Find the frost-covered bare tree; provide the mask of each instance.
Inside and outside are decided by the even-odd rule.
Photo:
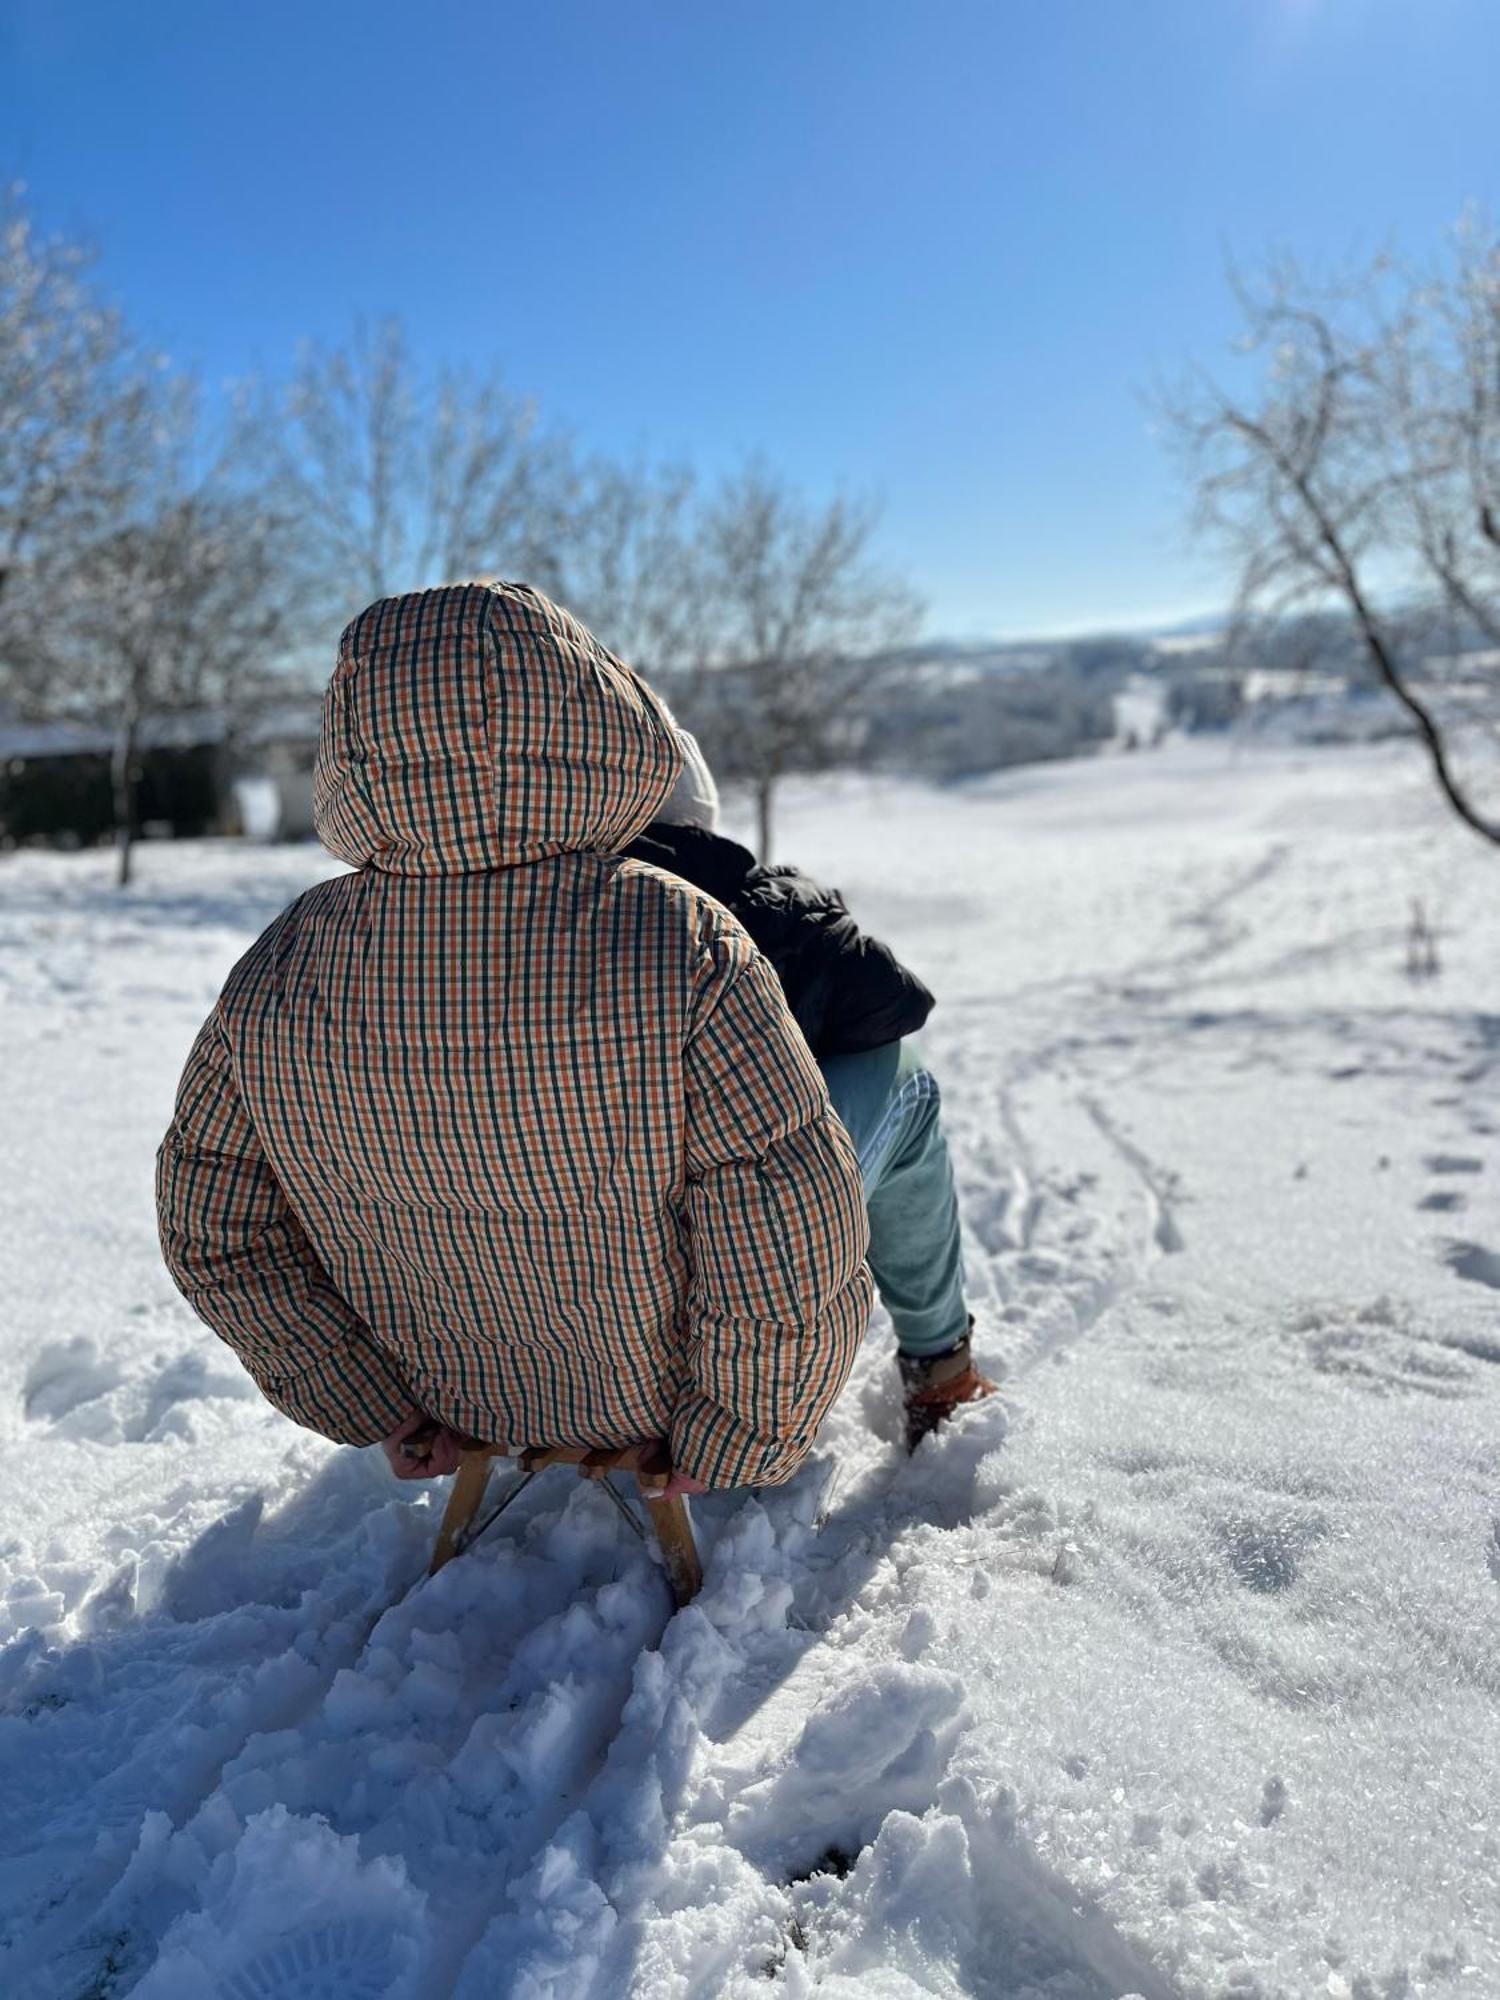
[[[1388,319],[1370,364],[1377,393],[1377,416],[1390,458],[1396,517],[1418,553],[1421,565],[1447,607],[1500,646],[1500,245],[1488,225],[1471,215],[1456,229],[1446,261],[1435,273],[1407,278],[1399,310]]]
[[[11,641],[41,616],[57,577],[79,546],[122,510],[147,454],[158,391],[156,370],[130,339],[118,315],[102,303],[89,279],[90,254],[76,242],[39,237],[20,187],[0,191],[0,667],[9,679]]]
[[[790,770],[822,768],[839,752],[852,691],[878,670],[871,662],[914,637],[922,613],[919,598],[875,559],[871,547],[877,516],[874,508],[839,497],[821,508],[809,505],[767,467],[757,463],[726,479],[705,509],[701,527],[701,590],[712,625],[705,656],[704,695],[717,684],[733,732],[735,765],[751,779],[756,794],[759,852],[763,862],[772,858],[775,787]]]
[[[1162,404],[1194,494],[1199,529],[1231,557],[1238,573],[1240,612],[1276,615],[1341,604],[1373,673],[1409,714],[1443,795],[1460,819],[1485,839],[1500,844],[1500,816],[1479,804],[1458,769],[1444,714],[1443,688],[1409,643],[1413,630],[1430,641],[1435,621],[1500,639],[1500,248],[1488,228],[1470,221],[1460,229],[1435,269],[1417,272],[1386,256],[1338,282],[1318,282],[1291,262],[1277,263],[1255,282],[1235,281],[1245,325],[1242,345],[1256,373],[1248,389],[1233,391],[1200,377]]]
[[[103,593],[77,606],[73,621],[74,641],[100,707],[115,717],[116,736],[111,765],[120,887],[130,880],[141,725],[150,714],[199,703],[223,708],[231,720],[245,701],[271,684],[272,668],[289,639],[284,563],[272,552],[276,536],[251,500],[204,490],[177,495],[156,514],[116,531],[95,550],[95,578]]]
[[[248,396],[240,433],[245,460],[263,470],[281,511],[298,523],[302,564],[328,619],[338,625],[372,599],[442,581],[504,573],[555,586],[569,492],[568,449],[541,434],[533,407],[510,394],[498,374],[477,378],[452,369],[428,370],[413,359],[400,321],[389,320],[334,350],[307,349],[287,386]]]
[[[709,643],[709,618],[700,576],[701,556],[697,532],[698,485],[690,468],[594,460],[581,469],[560,551],[562,599],[613,652],[665,686],[705,656]]]
[[[138,467],[126,511],[76,547],[53,579],[46,618],[33,621],[14,643],[14,672],[39,712],[109,720],[115,733],[111,769],[120,887],[130,882],[142,729],[148,718],[185,707],[211,704],[231,719],[247,699],[269,687],[293,640],[300,610],[287,521],[264,494],[232,480],[223,461],[198,470],[201,447],[194,396],[188,384],[179,384],[158,403],[150,464]]]

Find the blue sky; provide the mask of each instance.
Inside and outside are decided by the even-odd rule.
[[[658,0],[323,4],[325,0],[0,0],[0,174],[25,179],[42,221],[95,239],[106,285],[151,339],[212,381],[285,366],[301,337],[342,338],[359,317],[399,311],[424,353],[503,368],[589,445],[691,459],[710,473],[759,451],[817,498],[842,488],[882,499],[881,549],[928,597],[931,629],[965,636],[1145,623],[1211,608],[1224,582],[1184,541],[1184,507],[1141,400],[1155,377],[1223,356],[1234,329],[1223,265],[1279,248],[1334,261],[1394,242],[1425,254],[1468,202],[1495,205],[1500,9],[1493,0]]]

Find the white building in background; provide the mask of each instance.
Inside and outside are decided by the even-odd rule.
[[[236,768],[232,783],[240,829],[246,837],[263,841],[313,839],[312,778],[323,711],[321,698],[305,698],[278,703],[249,717],[236,734]]]

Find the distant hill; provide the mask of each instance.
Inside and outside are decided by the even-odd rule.
[[[1120,643],[1149,647],[1160,643],[1171,651],[1174,642],[1212,639],[1224,634],[1231,622],[1228,613],[1220,612],[1201,614],[1172,623],[1141,626],[1111,625],[1060,635],[1041,633],[1006,639],[933,637],[910,648],[911,655],[931,659],[953,659],[975,664],[989,661],[1003,667],[1052,660],[1061,652],[1091,644]]]

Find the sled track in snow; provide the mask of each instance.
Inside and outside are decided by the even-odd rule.
[[[1183,1250],[1177,1179],[1136,1144],[1106,1103],[1088,1038],[1045,1036],[1011,1055],[997,1078],[991,1051],[999,1032],[992,1022],[966,1020],[962,1037],[939,1060],[940,1073],[953,1080],[944,1100],[964,1223],[966,1262],[988,1356],[1002,1364],[1006,1380],[1015,1383],[1081,1341],[1145,1279],[1158,1258]],[[1100,1033],[1100,1046],[1116,1047],[1120,1033],[1114,1028]]]
[[[1168,991],[1179,996],[1192,982],[1184,976],[1207,971],[1253,933],[1249,925],[1237,920],[1238,907],[1283,870],[1292,852],[1289,844],[1274,841],[1265,852],[1194,908],[1176,917],[1173,929],[1198,933],[1197,941],[1178,950],[1142,957],[1121,973],[1100,979],[1095,986],[1102,998],[1117,998],[1132,1002],[1161,999]],[[1162,986],[1163,976],[1171,980],[1170,988]]]
[[[1006,1002],[952,1013],[960,1036],[937,1067],[954,1078],[950,1115],[969,1251],[997,1314],[1010,1381],[1024,1380],[1087,1338],[1163,1256],[1182,1248],[1174,1177],[1137,1146],[1110,1105],[1096,1045],[1156,1046],[1164,981],[1206,970],[1246,935],[1224,912],[1269,878],[1284,857],[1271,850],[1210,905],[1177,921],[1200,932],[1182,952],[1141,960],[1124,974],[1046,983]],[[711,1853],[716,1793],[734,1802],[741,1727],[724,1735],[679,1660],[684,1622],[675,1620],[665,1636],[604,1660],[585,1752],[552,1797],[491,1834],[476,1828],[463,1890],[447,1911],[441,1945],[425,1944],[421,1997],[464,1991],[503,1994],[484,1971],[534,1876],[577,1818],[598,1829],[656,1784],[656,1804]],[[1003,1423],[978,1410],[913,1467],[875,1437],[846,1487],[771,1495],[761,1510],[770,1542],[741,1549],[727,1520],[698,1616],[721,1616],[746,1589],[780,1577],[790,1605],[783,1638],[795,1657],[772,1670],[771,1695],[807,1661],[824,1663],[826,1687],[813,1672],[812,1703],[849,1673],[833,1629],[861,1603],[866,1585],[913,1536],[967,1532],[975,1467],[1003,1438]],[[1108,2000],[1126,1990],[1165,2000],[1174,1992],[1012,1833],[996,1847],[987,1814],[938,1774],[925,1793],[899,1793],[899,1810],[951,1819],[988,1863],[995,1901],[985,1918],[999,1936],[1015,1918],[1050,1965],[1047,1989],[1072,2000]],[[424,1662],[393,1631],[412,1627],[436,1642],[485,1616],[477,1607],[422,1621],[434,1601],[421,1581],[407,1598],[371,1608],[289,1706],[258,1712],[226,1737],[170,1811],[179,1829],[214,1799],[234,1766],[253,1767],[272,1733],[289,1738],[288,1761],[325,1754],[343,1705],[378,1693],[393,1642],[412,1680]],[[144,1976],[161,1933],[143,1927],[130,1968],[109,1973],[131,1922],[117,1895],[130,1844],[114,1851],[25,1942],[33,1950],[44,1935],[68,1953],[56,2000],[92,1992],[117,2000]],[[470,1733],[484,1725],[501,1754],[540,1724],[544,1670],[503,1692],[521,1648],[514,1645],[462,1710]],[[352,1997],[372,1975],[371,1930],[334,1923],[288,1938],[294,1961]],[[818,1983],[820,1903],[838,1892],[779,1881],[768,1862],[767,1894],[786,1897],[784,1947]],[[617,1932],[655,1924],[650,1883],[632,1887],[628,1866],[596,1861],[592,1889]],[[546,1990],[560,2000],[649,2000],[630,1951],[616,1946],[587,1985],[555,1980]],[[273,1961],[258,1947],[204,1990],[207,2000],[250,1993]],[[856,1383],[844,1422],[852,1434],[866,1424],[879,1355]],[[786,1718],[787,1741],[766,1751],[770,1775],[792,1768],[806,1709]],[[970,1989],[993,2000],[1038,1987],[976,1976]],[[466,1558],[476,1573],[506,1565],[499,1541]],[[1065,987],[1077,1031],[1057,1036],[1058,1000]],[[407,1726],[419,1743],[442,1748],[446,1733],[418,1722]],[[735,1670],[748,1688],[765,1669],[750,1651]],[[293,1797],[296,1785],[273,1761],[269,1789]],[[724,1835],[725,1867],[748,1865],[734,1838]],[[396,1727],[372,1740],[381,1753],[401,1739]],[[627,1581],[638,1567],[633,1550],[620,1543]],[[612,1531],[601,1508],[595,1530],[606,1547]],[[810,1536],[815,1513],[828,1519],[823,1538]],[[556,1606],[548,1626],[562,1627],[570,1607]],[[760,1703],[729,1696],[753,1720]],[[362,1831],[333,1810],[335,1830]],[[296,1811],[328,1811],[316,1795]]]
[[[1176,1177],[1153,1164],[1141,1150],[1123,1134],[1113,1118],[1096,1097],[1086,1095],[1079,1100],[1097,1128],[1136,1175],[1147,1196],[1153,1218],[1151,1236],[1157,1250],[1164,1254],[1179,1254],[1185,1246],[1174,1212]]]
[[[182,1828],[220,1791],[226,1771],[258,1735],[296,1730],[321,1708],[339,1675],[357,1665],[389,1607],[383,1600],[342,1615],[331,1605],[318,1638],[326,1642],[312,1657],[292,1646],[283,1657],[299,1668],[287,1693],[277,1696],[273,1681],[263,1696],[245,1695],[232,1668],[224,1681],[220,1711],[197,1728],[203,1746],[198,1757],[185,1757],[164,1743],[154,1758],[149,1744],[173,1730],[171,1691],[194,1667],[178,1665],[172,1656],[183,1633],[175,1625],[166,1632],[167,1656],[153,1660],[148,1644],[121,1671],[124,1690],[155,1680],[161,1688],[161,1713],[146,1722],[147,1743],[133,1745],[128,1727],[110,1743],[110,1762],[82,1795],[99,1801],[90,1838],[62,1893],[55,1894],[24,1937],[24,1950],[34,1961],[24,1989],[38,2000],[124,1993],[146,1967],[130,1963],[131,1928],[108,1914],[120,1883],[130,1868],[141,1829],[152,1814]],[[54,1785],[60,1801],[78,1786],[77,1762],[88,1762],[91,1746],[86,1742],[70,1748],[66,1736],[73,1696],[51,1692],[44,1677],[24,1714],[43,1714],[64,1741],[43,1758],[41,1778],[33,1765],[32,1796]],[[23,1948],[20,1935],[0,1940],[0,1977],[11,1950]],[[197,1688],[180,1698],[186,1713],[196,1715],[203,1703]],[[79,1815],[77,1802],[62,1811],[64,1827]],[[24,1808],[11,1807],[6,1816],[15,1831]],[[70,1654],[89,1650],[81,1647],[64,1650],[60,1660],[65,1678]],[[59,1839],[57,1818],[49,1821],[44,1838]],[[165,1781],[156,1776],[158,1759],[171,1775]],[[119,1743],[126,1745],[123,1763],[115,1763]],[[105,1978],[107,1968],[119,1964],[119,1975]]]
[[[1275,841],[1198,905],[1173,919],[1171,929],[1198,934],[1182,949],[1143,954],[1119,972],[1081,978],[1071,974],[1015,989],[998,1000],[954,1009],[952,1035],[937,1057],[940,1075],[951,1082],[944,1106],[962,1198],[967,1255],[978,1301],[989,1295],[1007,1378],[1014,1382],[1078,1343],[1143,1280],[1157,1258],[1184,1250],[1178,1177],[1136,1143],[1109,1102],[1100,1053],[1139,1063],[1158,1060],[1170,1019],[1161,1012],[1252,933],[1238,915],[1242,905],[1284,869],[1292,849]],[[1065,997],[1076,1026],[1064,1036],[1056,1032],[1057,1012]]]

